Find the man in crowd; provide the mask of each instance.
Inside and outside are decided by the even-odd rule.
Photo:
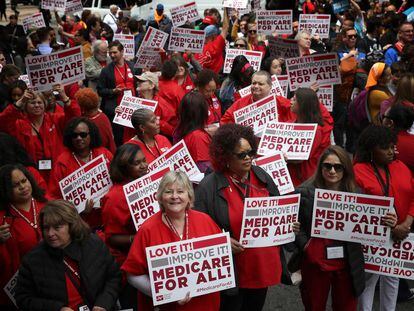
[[[116,33],[118,29],[118,25],[119,21],[118,22],[117,14],[119,9],[117,5],[113,4],[110,7],[110,12],[104,17],[103,22],[110,26],[113,32]]]
[[[385,63],[390,66],[391,66],[392,63],[397,62],[400,58],[402,52],[405,45],[412,43],[413,43],[414,35],[414,31],[413,24],[409,22],[405,22],[400,25],[398,32],[398,41],[391,47],[386,51],[385,56]]]

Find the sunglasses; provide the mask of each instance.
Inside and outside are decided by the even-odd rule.
[[[87,132],[81,132],[77,133],[75,132],[71,134],[71,138],[74,139],[76,139],[79,135],[81,138],[85,138],[90,134]]]
[[[234,47],[246,47],[246,45],[244,44],[234,44]]]
[[[248,32],[252,34],[256,34],[257,32],[257,30],[249,30]]]
[[[253,158],[256,154],[257,153],[253,150],[250,150],[246,151],[238,153],[232,153],[240,160],[242,160],[246,158],[246,156],[250,156],[248,157]]]
[[[322,168],[328,171],[331,171],[333,167],[335,171],[338,172],[343,172],[344,168],[345,167],[341,164],[322,163]]]
[[[350,39],[356,39],[357,37],[357,35],[348,35],[347,37]]]

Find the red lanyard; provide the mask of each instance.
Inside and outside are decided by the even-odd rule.
[[[77,157],[73,151],[72,154],[74,158],[79,166],[80,167],[82,167],[82,165],[78,158]],[[89,158],[88,162],[89,162],[93,159],[92,152],[91,150],[89,154]]]
[[[10,205],[14,212],[15,212],[25,221],[34,229],[37,230],[38,227],[37,220],[36,203],[34,199],[32,197],[31,205],[33,216],[33,223],[14,206],[15,205],[10,204]]]
[[[126,66],[128,65],[124,64],[124,72],[125,76],[123,75],[122,74],[120,70],[116,64],[115,67],[117,70],[122,79],[123,81],[124,79],[124,83],[126,87],[127,79],[127,70]]]
[[[185,229],[186,233],[185,236],[181,236],[176,228],[172,222],[169,218],[166,213],[163,213],[163,214],[168,226],[173,233],[177,235],[177,236],[180,240],[184,240],[189,238],[189,224],[188,217],[188,213],[186,210],[185,215]]]
[[[158,155],[154,154],[151,148],[143,141],[148,151],[156,158],[161,155],[161,153],[158,147],[158,145],[156,141],[154,139],[154,145],[158,153]]]

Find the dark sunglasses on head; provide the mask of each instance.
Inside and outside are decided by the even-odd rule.
[[[350,39],[356,39],[357,37],[357,35],[348,35],[347,37]]]
[[[344,166],[341,164],[322,163],[322,168],[328,171],[331,171],[333,167],[335,171],[338,172],[342,172],[344,170]]]
[[[257,153],[253,150],[250,150],[246,151],[238,153],[233,153],[238,159],[242,160],[246,158],[246,156],[249,156],[251,158],[255,156],[256,154]]]
[[[77,133],[75,132],[71,134],[71,138],[74,139],[76,139],[79,135],[81,138],[85,138],[90,134],[87,132],[81,132]]]
[[[257,30],[249,30],[248,32],[253,34],[257,33]]]

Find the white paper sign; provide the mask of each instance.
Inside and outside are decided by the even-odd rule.
[[[120,34],[114,34],[114,41],[117,40],[123,45],[124,49],[124,57],[129,60],[134,58],[135,56],[135,44],[134,35]]]
[[[283,93],[282,97],[287,97],[288,92],[289,88],[289,82],[288,75],[279,75],[277,76],[280,87],[281,86]]]
[[[41,28],[46,26],[43,16],[44,15],[40,12],[29,16],[25,17],[22,22],[25,33],[28,33],[28,30]]]
[[[330,23],[331,15],[327,14],[300,14],[299,19],[299,31],[308,30],[313,36],[317,35],[323,39],[329,39]]]
[[[284,91],[282,87],[279,83],[278,78],[276,75],[272,75],[272,88],[270,94],[278,96],[282,96],[285,97],[285,95]],[[241,98],[251,94],[251,85],[248,86],[238,91],[238,92]]]
[[[280,245],[289,243],[295,241],[295,235],[293,231],[293,223],[298,221],[298,216],[300,200],[300,194],[293,194],[284,196],[276,197],[246,198],[244,202],[243,218],[242,223],[240,237],[240,242],[244,248],[268,247]]]
[[[166,33],[160,30],[156,29],[152,27],[149,27],[145,35],[141,45],[147,48],[163,48],[168,38],[168,33]]]
[[[320,102],[326,107],[329,112],[332,112],[333,110],[333,86],[331,85],[327,86],[323,86],[319,87],[317,94],[319,101]]]
[[[226,56],[224,66],[223,73],[230,73],[234,59],[235,57],[239,55],[243,55],[246,57],[250,64],[254,69],[256,71],[260,70],[260,66],[262,58],[262,52],[258,51],[239,50],[237,49],[227,49],[226,52]]]
[[[29,88],[30,84],[30,83],[28,75],[27,74],[25,75],[21,75],[19,78],[19,80],[23,81],[23,83],[24,81]]]
[[[292,10],[260,10],[256,12],[257,28],[258,32],[270,35],[276,33],[279,35],[285,34],[289,35],[292,34]]]
[[[287,58],[294,58],[299,56],[300,55],[299,50],[299,48],[297,44],[297,40],[289,39],[270,37],[268,41],[268,45],[270,54],[273,57],[282,58],[286,59]]]
[[[158,103],[157,101],[144,99],[132,96],[124,95],[121,101],[119,106],[123,111],[119,113],[116,113],[114,118],[113,123],[125,126],[126,127],[133,128],[131,121],[131,116],[135,110],[143,108],[148,109],[154,112]]]
[[[159,49],[147,48],[145,46],[141,45],[136,54],[137,60],[134,66],[136,68],[152,68],[161,69],[162,62],[161,57],[159,51]]]
[[[82,2],[81,0],[67,0],[66,2],[65,11],[65,15],[78,13],[83,11],[83,7]]]
[[[194,53],[202,53],[205,41],[205,31],[201,30],[196,30],[184,28],[172,28],[169,43],[168,49],[171,51],[179,51],[181,52],[190,51]]]
[[[5,286],[3,290],[16,307],[17,307],[16,301],[15,298],[15,291],[17,282],[18,274],[19,271],[17,271],[8,282]]]
[[[249,0],[223,0],[223,7],[234,8],[239,9],[243,9],[247,7],[248,3]]]
[[[190,292],[190,297],[195,297],[235,287],[234,270],[231,250],[230,237],[228,233],[223,233],[150,247],[146,247],[146,254],[151,285],[151,289],[154,306],[181,300]]]
[[[92,199],[96,203],[108,192],[112,185],[112,182],[110,178],[106,160],[104,155],[100,155],[87,163],[71,174],[59,181],[59,186],[64,200],[72,202],[80,214],[85,208],[86,200]]]
[[[197,7],[195,2],[192,2],[173,8],[170,9],[171,16],[173,24],[174,27],[178,27],[188,22],[194,22],[200,19],[198,12]]]
[[[66,0],[41,0],[41,7],[42,9],[54,11],[54,10],[62,12],[64,12],[66,4]]]

